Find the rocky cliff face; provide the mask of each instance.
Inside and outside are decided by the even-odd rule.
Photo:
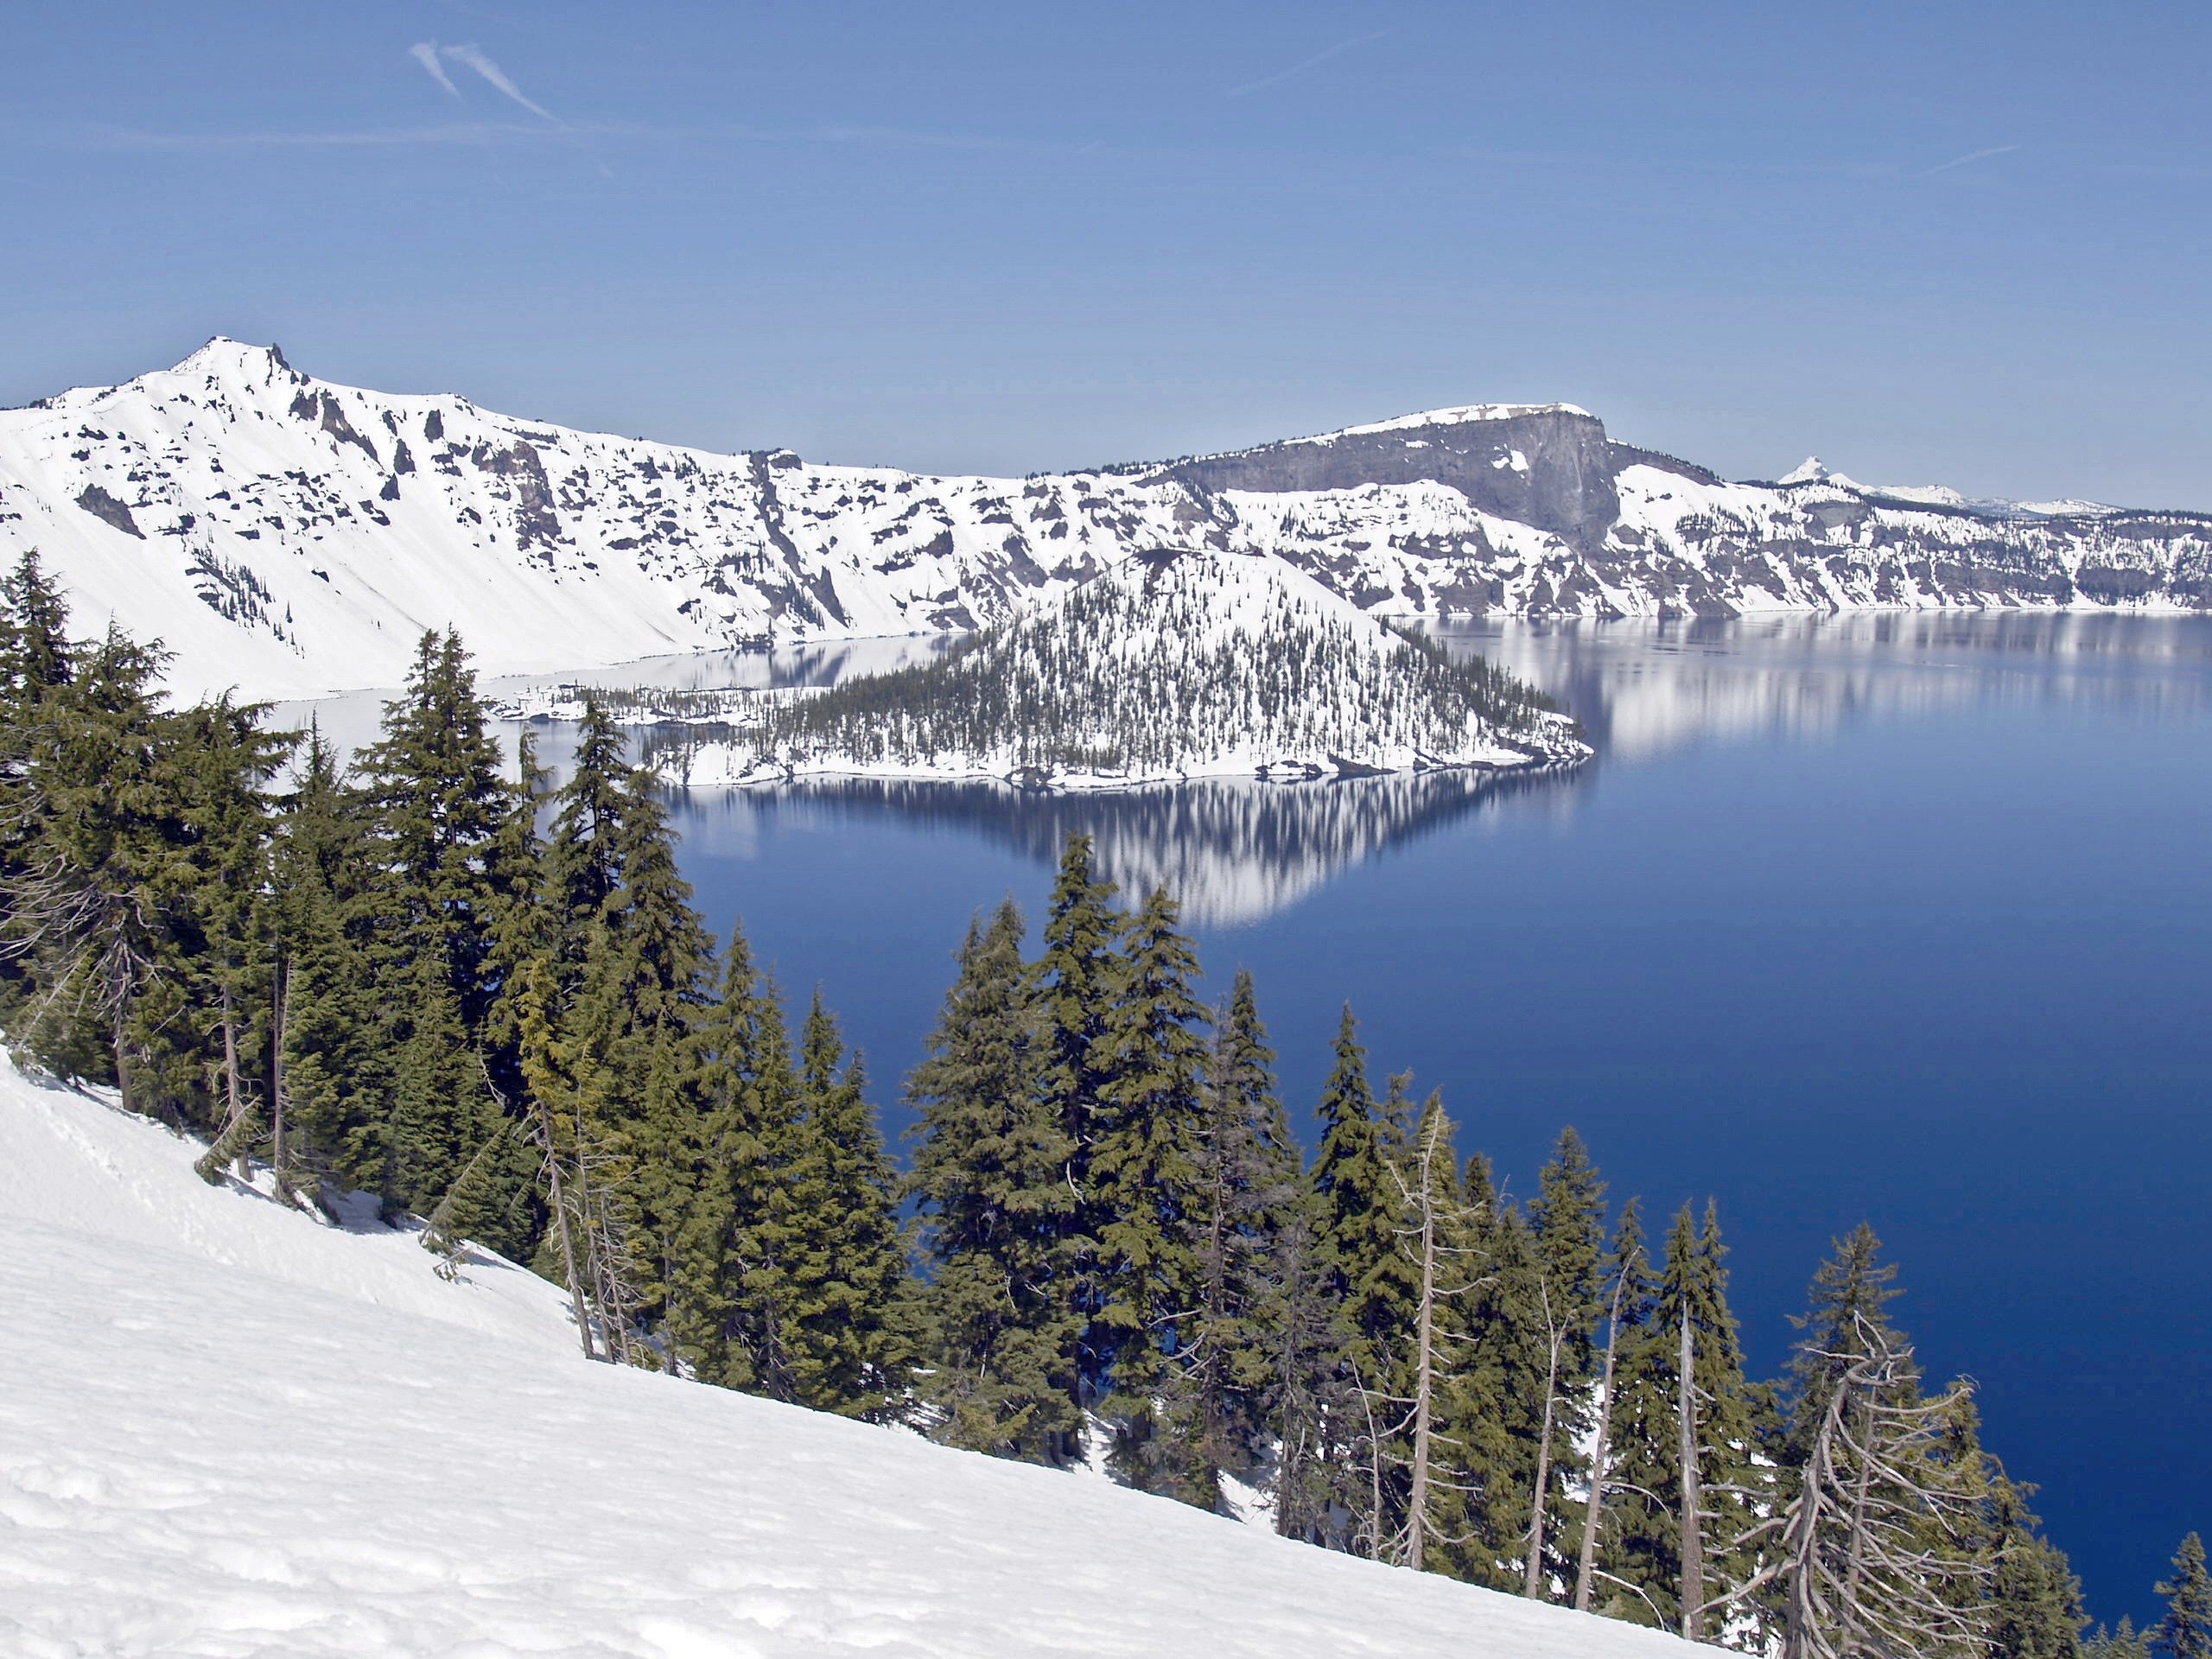
[[[1615,458],[1600,421],[1572,405],[1536,406],[1491,405],[1452,410],[1173,464],[1154,474],[1210,496],[1229,492],[1269,493],[1347,491],[1370,486],[1403,486],[1433,481],[1456,492],[1479,512],[1529,525],[1587,550],[1599,545],[1618,516]]]
[[[81,627],[120,624],[172,646],[179,688],[283,695],[397,682],[423,628],[457,628],[491,671],[538,671],[760,643],[969,630],[1135,553],[1199,547],[1280,556],[1363,609],[1418,617],[1497,612],[1591,616],[1940,606],[2212,607],[2212,517],[1904,499],[1827,476],[1785,485],[1729,484],[1694,466],[1611,441],[1599,419],[1574,407],[1491,405],[1434,412],[1224,454],[1019,480],[816,465],[783,450],[732,456],[521,422],[452,397],[392,396],[315,381],[274,351],[219,339],[171,370],[0,413],[0,560],[36,547],[69,587]]]

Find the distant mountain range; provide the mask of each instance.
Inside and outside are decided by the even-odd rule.
[[[80,629],[110,620],[171,646],[179,689],[289,696],[397,682],[422,629],[455,627],[490,671],[537,672],[728,646],[974,628],[1033,597],[1060,593],[1131,554],[1193,548],[1279,555],[1360,608],[1390,614],[1697,615],[1888,607],[2212,607],[2212,515],[2068,502],[2008,504],[1859,485],[1813,464],[1776,483],[1730,483],[1691,463],[1612,441],[1595,416],[1570,405],[1479,405],[1435,411],[1225,454],[1009,480],[811,464],[785,450],[728,456],[493,415],[458,397],[390,395],[322,383],[290,367],[278,351],[217,338],[177,365],[112,388],[71,391],[0,415],[0,558],[36,547],[70,589]]]

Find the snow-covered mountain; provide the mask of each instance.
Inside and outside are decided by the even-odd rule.
[[[1572,763],[1589,756],[1569,721],[1510,677],[1392,630],[1281,560],[1261,555],[1197,551],[1134,555],[1078,587],[988,626],[949,658],[823,688],[678,694],[649,691],[626,700],[626,716],[652,727],[645,753],[673,782],[709,786],[830,774],[893,778],[997,778],[1032,786],[1114,788],[1201,777],[1303,779],[1369,772]],[[565,703],[545,710],[574,717],[581,708]]]
[[[1963,509],[1981,516],[2001,518],[2094,518],[2120,513],[2124,510],[2107,504],[2076,499],[2036,501],[2020,501],[2002,498],[1972,498],[1947,485],[1867,485],[1827,467],[1820,456],[1814,454],[1782,476],[1779,485],[1825,484],[1871,499]]]
[[[190,1170],[198,1146],[93,1099],[28,1082],[0,1054],[0,1287],[11,1326],[0,1360],[0,1652],[131,1659],[418,1659],[422,1656],[626,1655],[643,1659],[781,1659],[785,1656],[1206,1656],[1211,1659],[1352,1653],[1517,1659],[1660,1659],[1688,1649],[1662,1634],[1320,1550],[1097,1480],[936,1447],[913,1436],[580,1357],[555,1287],[495,1258],[472,1255],[449,1282],[406,1230],[332,1229],[238,1183],[211,1190]]]
[[[1825,477],[1779,485],[1729,484],[1696,466],[1611,441],[1596,416],[1570,405],[1479,405],[1402,417],[1226,454],[1014,480],[810,464],[784,450],[731,456],[549,426],[486,411],[456,396],[393,396],[322,383],[292,369],[276,350],[217,339],[175,366],[110,389],[71,391],[0,416],[0,559],[35,546],[67,582],[85,627],[112,619],[174,648],[179,688],[283,695],[396,683],[422,628],[456,626],[491,671],[548,671],[704,648],[973,628],[1135,552],[1190,548],[1280,555],[1363,610],[1394,613],[1696,614],[1867,606],[2212,606],[2212,517],[2183,512],[2005,509],[1901,499]]]

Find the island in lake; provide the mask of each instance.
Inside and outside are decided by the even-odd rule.
[[[1575,723],[1538,690],[1477,658],[1454,657],[1432,639],[1382,623],[1281,559],[1215,551],[1166,551],[1134,556],[1077,588],[976,633],[939,659],[822,687],[681,691],[556,689],[533,699],[529,712],[573,719],[591,702],[616,720],[645,728],[644,759],[671,784],[697,788],[787,782],[804,778],[991,779],[1030,789],[1116,789],[1201,778],[1251,778],[1276,782],[1446,769],[1506,770],[1577,765],[1592,753]]]

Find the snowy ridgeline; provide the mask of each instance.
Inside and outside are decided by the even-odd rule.
[[[556,1288],[499,1259],[474,1256],[448,1283],[410,1230],[334,1229],[237,1184],[210,1189],[190,1168],[200,1147],[97,1101],[28,1082],[0,1054],[0,1287],[11,1329],[0,1351],[0,1651],[10,1656],[254,1659],[611,1655],[708,1659],[854,1653],[997,1659],[1057,1655],[1263,1656],[1371,1653],[1399,1659],[1652,1659],[1685,1650],[1669,1637],[1305,1546],[1098,1481],[939,1448],[914,1437],[659,1376],[581,1361]]]
[[[2212,602],[2212,518],[2184,512],[1975,502],[1940,489],[1874,490],[1814,467],[1777,484],[1729,483],[1695,466],[1612,440],[1598,417],[1570,405],[1479,405],[1433,411],[1218,454],[1012,480],[810,463],[785,450],[727,455],[498,415],[456,396],[389,394],[316,380],[270,349],[217,339],[171,369],[0,412],[0,566],[35,547],[65,582],[79,622],[168,644],[180,693],[289,696],[398,683],[423,628],[458,629],[487,673],[556,673],[671,653],[976,629],[1146,549],[1193,546],[1281,557],[1365,611],[1388,615],[1728,616],[1758,612],[1961,606],[2202,608]]]
[[[944,658],[819,690],[604,694],[599,701],[618,718],[647,726],[644,754],[671,783],[707,787],[829,775],[894,778],[996,778],[1033,787],[1112,788],[1200,777],[1248,777],[1275,781],[1440,768],[1507,768],[1577,762],[1589,754],[1570,721],[1530,688],[1477,660],[1456,661],[1434,645],[1389,628],[1276,558],[1188,551],[1136,556],[976,636]],[[582,703],[552,694],[530,710],[574,718]]]

